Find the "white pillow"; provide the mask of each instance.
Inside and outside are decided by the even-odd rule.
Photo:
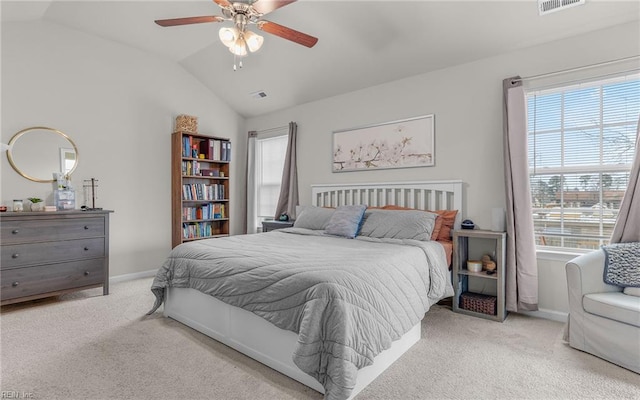
[[[332,235],[341,236],[352,239],[358,234],[363,216],[366,209],[366,205],[351,205],[347,206],[339,206],[335,211],[325,229],[325,232]]]
[[[625,287],[623,291],[624,294],[633,296],[640,297],[640,287]]]
[[[425,241],[429,241],[434,228],[436,219],[438,214],[426,211],[416,210],[386,210],[372,209],[374,210],[366,210],[359,235],[369,237],[380,238],[411,239]]]
[[[327,208],[311,206],[296,206],[296,218],[294,222],[294,227],[316,230],[324,230],[329,222],[335,210],[331,208]]]

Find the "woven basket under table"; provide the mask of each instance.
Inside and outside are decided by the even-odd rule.
[[[487,295],[469,292],[465,292],[460,295],[460,308],[471,311],[476,312],[482,313],[490,315],[497,315],[497,308],[496,306],[497,298],[494,296]]]

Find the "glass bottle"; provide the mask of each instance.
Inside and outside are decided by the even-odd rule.
[[[16,212],[22,212],[23,210],[23,200],[19,199],[15,199],[14,201],[13,199],[13,211]]]

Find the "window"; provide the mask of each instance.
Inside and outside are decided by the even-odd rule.
[[[262,221],[274,218],[279,197],[288,141],[288,134],[272,137],[260,138],[260,135],[256,140],[256,148],[255,152],[256,158],[256,170],[255,174],[256,184],[256,205],[257,217],[256,226],[260,227]]]
[[[575,249],[597,249],[601,245],[608,243],[628,181],[635,149],[638,118],[640,114],[640,75],[636,74],[602,81],[590,82],[546,90],[527,92],[527,106],[528,156],[536,245]]]

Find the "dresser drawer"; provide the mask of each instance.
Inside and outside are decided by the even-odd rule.
[[[3,245],[8,244],[42,241],[52,241],[101,236],[105,236],[105,222],[104,218],[98,217],[86,217],[84,218],[55,218],[25,219],[23,220],[3,219],[0,229],[1,240]]]
[[[0,271],[0,296],[2,301],[16,298],[92,285],[99,285],[105,281],[104,259],[92,259],[94,260],[79,261],[57,264],[52,264],[33,267],[19,268]]]
[[[103,257],[105,256],[105,238],[88,238],[86,239],[36,243],[30,244],[21,244],[3,245],[0,254],[1,261],[0,268],[3,270],[32,265],[47,263],[54,263],[66,261]]]

